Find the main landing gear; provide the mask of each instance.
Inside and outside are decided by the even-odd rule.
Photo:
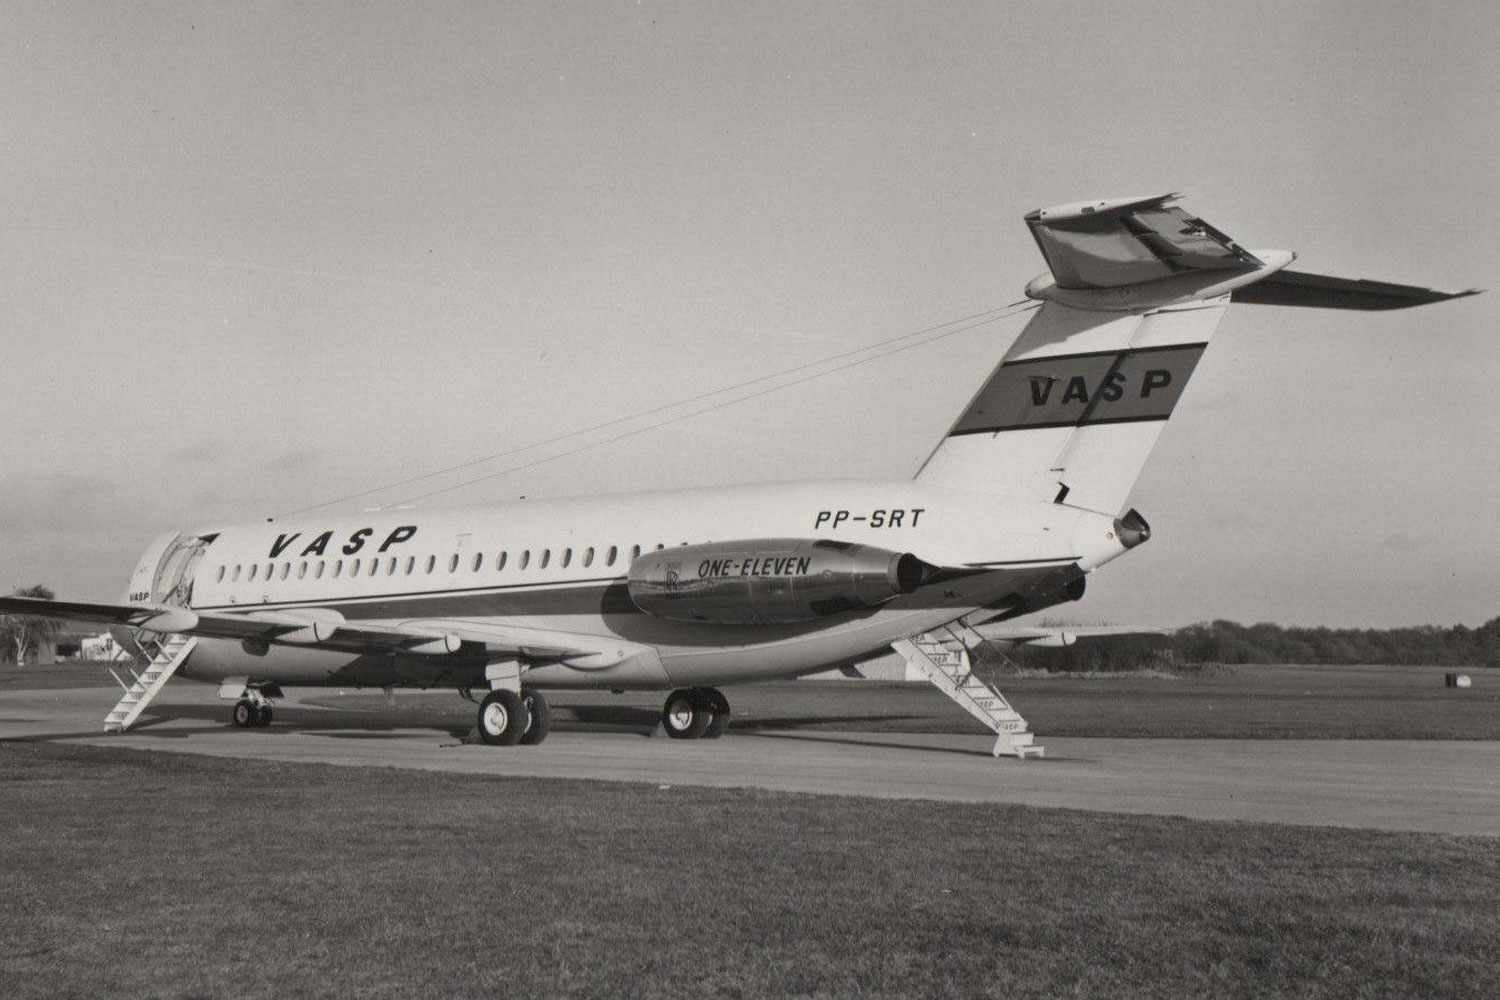
[[[478,713],[478,730],[481,738],[486,744],[500,746],[541,744],[550,730],[550,710],[544,695],[538,690],[528,688],[519,693],[506,689],[490,691],[481,702]]]
[[[662,712],[662,724],[668,736],[675,739],[715,739],[721,736],[729,724],[731,712],[727,698],[715,688],[692,688],[673,691],[666,700]]]

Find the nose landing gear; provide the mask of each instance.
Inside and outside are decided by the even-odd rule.
[[[715,739],[721,736],[729,724],[731,712],[727,698],[715,688],[692,688],[673,691],[666,700],[662,712],[662,724],[668,736],[674,739]]]
[[[281,689],[276,684],[257,683],[244,685],[232,710],[231,719],[234,725],[241,728],[268,727],[273,719],[272,699],[282,697]],[[221,698],[226,694],[221,688]]]

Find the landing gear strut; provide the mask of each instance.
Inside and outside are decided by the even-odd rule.
[[[675,739],[715,739],[722,735],[729,723],[731,712],[727,698],[715,688],[692,688],[673,691],[666,700],[662,712],[662,724],[668,736]]]

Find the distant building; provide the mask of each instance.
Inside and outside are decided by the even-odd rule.
[[[107,633],[83,638],[80,643],[79,659],[95,661],[106,661],[113,660],[121,652],[121,648],[112,635]]]

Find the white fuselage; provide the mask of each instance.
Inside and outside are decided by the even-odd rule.
[[[646,652],[604,669],[578,669],[556,662],[531,669],[528,682],[540,687],[662,688],[796,675],[878,654],[893,640],[987,608],[1007,616],[1060,602],[1069,583],[1124,551],[1111,517],[1058,504],[1020,503],[903,480],[802,482],[519,502],[441,511],[395,511],[243,524],[195,533],[210,540],[185,567],[167,568],[165,538],[144,555],[131,582],[131,601],[161,600],[173,588],[195,610],[333,609],[346,619],[395,624],[458,622],[471,629],[490,624],[626,640]],[[908,553],[954,573],[880,606],[793,625],[720,625],[667,621],[640,612],[625,591],[632,556],[663,547],[764,538],[833,539]],[[469,686],[483,666],[434,656],[367,656],[283,646],[257,651],[223,640],[203,640],[179,672],[204,679],[243,677],[273,683]]]

